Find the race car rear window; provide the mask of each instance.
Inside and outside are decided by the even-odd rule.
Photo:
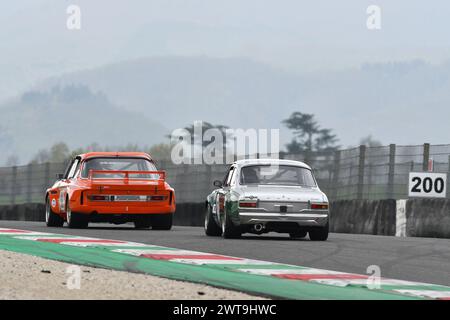
[[[262,165],[253,165],[251,166],[246,166],[241,169],[240,184],[243,185],[250,185],[254,184],[263,185],[283,185],[296,186],[315,187],[316,183],[312,173],[309,169],[296,166],[292,166],[282,165],[278,166]]]
[[[142,158],[107,158],[99,157],[86,160],[84,163],[81,175],[84,178],[88,178],[90,170],[109,171],[155,171],[157,170],[154,164],[150,161],[146,159]],[[96,178],[118,178],[123,175],[117,174],[106,173],[104,174],[96,174]],[[154,178],[147,175],[143,175],[141,176],[136,176],[136,178]]]

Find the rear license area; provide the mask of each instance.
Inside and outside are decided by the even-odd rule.
[[[263,212],[272,213],[298,213],[301,211],[309,208],[309,203],[307,202],[288,202],[268,201],[261,201],[258,203],[258,207],[262,209]]]
[[[122,205],[126,203],[127,206],[131,206],[135,205],[140,206],[150,206],[158,204],[165,204],[171,202],[171,192],[161,192],[150,194],[133,194],[113,193],[103,194],[94,192],[86,194],[86,199],[88,204],[93,206],[97,205],[101,206],[106,204],[111,205]]]

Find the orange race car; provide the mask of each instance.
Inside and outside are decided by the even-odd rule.
[[[133,222],[136,228],[150,228],[164,230],[171,229],[173,215],[175,211],[175,192],[165,180],[165,172],[157,170],[151,157],[147,153],[129,152],[94,152],[76,156],[69,164],[64,174],[59,174],[57,182],[46,191],[46,225],[53,227],[62,227],[65,220],[70,228],[86,228],[89,222],[107,222],[117,224]]]

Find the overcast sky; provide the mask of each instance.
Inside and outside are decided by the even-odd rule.
[[[436,63],[448,59],[450,55],[449,19],[450,1],[393,0],[347,0],[343,1],[263,0],[140,0],[121,1],[101,0],[22,0],[18,1],[2,1],[0,13],[0,62],[5,71],[27,72],[26,81],[33,81],[35,77],[74,69],[87,68],[107,63],[141,56],[172,55],[246,56],[278,66],[302,72],[356,67],[365,62],[420,59]],[[82,30],[69,32],[66,27],[66,9],[69,4],[79,4],[82,14]],[[367,6],[377,4],[382,10],[381,30],[368,30],[366,26]]]
[[[36,85],[39,81],[68,72],[90,69],[115,62],[143,57],[170,56],[246,57],[295,73],[321,75],[331,71],[355,69],[366,63],[385,62],[403,62],[418,59],[437,65],[450,60],[450,1],[440,0],[429,1],[417,0],[318,0],[314,1],[294,0],[133,0],[123,1],[101,0],[3,0],[0,9],[0,99],[0,103]],[[74,3],[81,8],[81,30],[71,31],[66,28],[67,8]],[[378,5],[381,10],[381,30],[368,30],[366,23],[368,16],[366,11],[369,5]],[[309,105],[314,108],[315,100]]]

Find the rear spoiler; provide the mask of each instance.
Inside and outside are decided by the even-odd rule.
[[[160,180],[165,181],[166,177],[166,172],[164,171],[136,171],[114,170],[89,170],[89,172],[88,179],[92,180],[93,179],[95,174],[122,174],[124,175],[124,179],[128,180],[130,175],[135,175],[139,174],[144,175],[157,175],[160,177],[157,179],[152,179],[155,180]],[[118,179],[116,178],[111,178],[114,179]]]

